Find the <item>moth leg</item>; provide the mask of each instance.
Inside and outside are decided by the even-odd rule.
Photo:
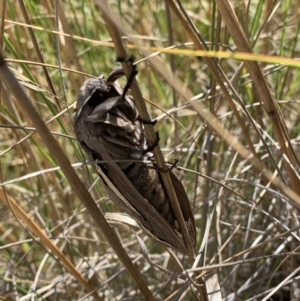
[[[127,82],[125,86],[121,97],[123,98],[121,99],[124,99],[133,81],[135,77],[138,73],[138,72],[136,67],[137,66],[132,64],[132,70]]]
[[[173,163],[172,163],[170,167],[164,168],[160,168],[156,166],[154,166],[155,170],[159,171],[157,172],[166,173],[172,171],[173,169],[177,167],[178,160],[176,158]]]
[[[174,168],[178,168],[177,167],[178,160],[176,158],[173,163],[172,162],[171,166],[166,168],[162,168],[156,167],[159,172],[164,172],[164,173],[172,171]]]
[[[124,88],[122,95],[122,99],[124,98],[133,81],[134,78],[138,73],[136,65],[133,64],[135,58],[132,54],[129,58],[119,58],[117,57],[116,61],[119,62],[123,62],[130,63],[132,67],[132,70],[126,85]],[[118,67],[120,68],[117,68],[111,72],[107,79],[107,81],[112,83],[113,82],[117,80],[119,78],[125,75],[122,67]]]
[[[107,79],[107,81],[111,83],[115,81],[119,78],[125,75],[122,67],[117,67],[119,68],[114,69],[109,75]],[[129,62],[133,63],[134,59],[135,59],[133,55],[126,59],[122,58],[117,58],[116,61],[119,62]]]
[[[149,145],[142,153],[144,155],[148,153],[149,152],[153,151],[153,149],[157,146],[160,139],[159,134],[159,132],[156,132],[156,140],[155,140],[153,145]]]
[[[137,119],[142,123],[145,124],[153,125],[154,126],[156,124],[157,120],[155,119],[151,121],[146,120],[142,118],[141,118],[139,115]]]
[[[123,63],[121,62],[125,62],[131,64],[131,72],[129,76],[128,80],[124,88],[122,95],[122,99],[124,99],[135,77],[138,73],[136,65],[133,64],[133,62],[135,59],[136,58],[132,55],[128,58],[117,58],[117,61]]]
[[[122,62],[120,63],[125,62],[133,63],[135,60],[135,56],[133,55],[128,56],[130,57],[125,58],[121,57],[117,57],[116,60],[118,62]]]

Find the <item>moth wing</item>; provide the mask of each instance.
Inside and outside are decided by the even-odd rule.
[[[102,117],[110,111],[120,103],[121,96],[117,96],[116,97],[112,97],[105,100],[95,107],[92,112],[87,118],[87,120],[93,122],[97,122],[102,121]]]
[[[162,245],[170,247],[182,253],[186,253],[186,248],[183,241],[175,232],[167,222],[155,209],[147,200],[142,197],[123,172],[114,162],[104,165],[110,175],[109,177],[97,163],[95,167],[106,185],[107,192],[113,201],[124,211],[135,219],[150,238]],[[116,175],[115,168],[119,169],[118,170]],[[119,183],[116,185],[112,182]]]
[[[77,111],[74,116],[74,123],[76,124],[79,119],[80,115],[81,115],[84,108],[91,98],[92,96],[92,94],[90,95],[83,101],[82,105],[78,106],[79,101],[80,102],[78,99],[77,104]],[[78,98],[79,100],[79,97]]]
[[[179,204],[185,221],[186,221],[189,235],[191,239],[192,245],[195,246],[196,242],[196,228],[195,224],[194,215],[188,198],[182,183],[177,176],[173,171],[170,171],[170,175]]]

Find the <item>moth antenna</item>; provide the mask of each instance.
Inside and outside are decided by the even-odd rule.
[[[115,81],[119,78],[123,76],[124,76],[124,72],[122,67],[119,67],[117,68],[110,73],[107,79],[108,80],[106,81],[111,83]]]

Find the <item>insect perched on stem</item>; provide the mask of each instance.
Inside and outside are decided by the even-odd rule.
[[[102,77],[87,80],[80,89],[77,101],[77,110],[74,120],[74,128],[77,139],[90,160],[95,162],[96,170],[104,182],[111,200],[127,213],[132,216],[154,241],[182,252],[186,250],[178,223],[173,212],[158,169],[144,133],[143,125],[131,96],[126,95],[132,81],[137,73],[136,68],[132,65],[133,71],[124,89],[119,86],[116,80],[124,74],[122,68],[118,68],[110,74],[106,80]],[[194,216],[188,199],[182,184],[172,169],[169,172],[192,244],[195,245],[196,235]]]

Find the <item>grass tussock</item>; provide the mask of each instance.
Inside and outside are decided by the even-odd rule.
[[[216,274],[223,300],[296,300],[300,297],[299,224],[300,187],[299,172],[300,129],[299,118],[300,104],[299,63],[289,60],[299,57],[300,4],[289,1],[229,1],[189,1],[110,1],[110,10],[104,8],[106,1],[59,1],[55,1],[1,0],[0,45],[7,65],[25,91],[47,128],[43,130],[23,107],[26,96],[17,98],[5,82],[7,74],[2,65],[0,88],[0,253],[0,300],[140,300],[144,297],[148,300],[212,300],[207,279]],[[137,87],[132,87],[133,96],[141,90],[149,114],[158,121],[154,128],[159,131],[162,154],[167,163],[178,159],[178,172],[193,207],[197,229],[197,245],[190,256],[175,253],[153,243],[132,219],[119,210],[109,199],[102,183],[90,165],[84,164],[85,157],[74,137],[72,118],[79,89],[85,79],[108,74],[117,66],[116,57],[124,54],[123,43],[128,54],[134,55],[138,66]],[[194,50],[224,52],[222,57],[199,56]],[[89,202],[91,195],[101,212],[96,220]],[[49,130],[62,151],[56,153],[48,135]],[[77,183],[77,175],[89,191],[90,197]],[[150,141],[154,136],[153,128],[146,127],[146,134]],[[142,104],[137,103],[141,117],[144,113]],[[122,29],[122,41],[117,30],[120,25]],[[105,219],[113,230],[106,228]],[[255,57],[248,57],[246,53],[254,53]],[[125,78],[120,80],[122,86],[126,83]],[[270,64],[266,56],[273,56]],[[206,284],[207,290],[197,284]],[[216,300],[220,300],[220,294],[215,294]]]

